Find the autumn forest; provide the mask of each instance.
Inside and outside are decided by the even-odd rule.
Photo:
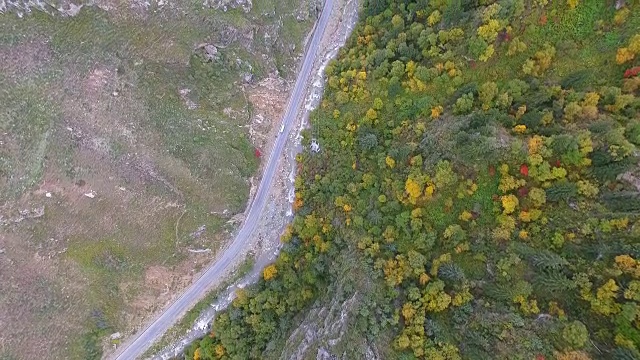
[[[348,346],[335,355],[341,359],[366,359],[365,348],[373,348],[381,359],[640,359],[640,172],[638,168],[640,139],[640,1],[571,0],[420,0],[414,1],[368,0],[363,3],[359,24],[336,59],[326,68],[326,87],[321,106],[312,115],[304,142],[316,137],[323,150],[299,154],[294,220],[281,237],[283,248],[276,262],[265,269],[260,283],[239,292],[232,305],[215,319],[210,333],[185,351],[186,359],[278,359],[282,345],[310,308],[339,299],[356,299],[348,320]]]

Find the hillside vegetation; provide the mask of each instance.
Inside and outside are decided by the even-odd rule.
[[[300,153],[296,184],[295,219],[282,237],[283,249],[276,263],[266,268],[261,283],[238,293],[232,307],[217,318],[209,335],[193,345],[184,356],[190,359],[238,359],[289,358],[282,350],[290,334],[311,307],[350,299],[342,348],[328,343],[323,350],[343,359],[379,358],[392,359],[633,359],[640,357],[640,188],[637,159],[640,132],[640,3],[631,0],[617,10],[613,1],[591,0],[546,1],[500,0],[470,0],[400,1],[368,0],[359,23],[346,47],[326,70],[327,86],[321,107],[313,114],[306,141],[316,136],[322,147],[321,153]]]

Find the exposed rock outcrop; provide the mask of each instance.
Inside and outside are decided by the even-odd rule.
[[[252,0],[204,0],[204,7],[210,7],[216,9],[220,9],[224,11],[231,9],[241,8],[246,13],[250,12],[252,8]]]

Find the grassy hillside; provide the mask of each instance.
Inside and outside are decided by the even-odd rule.
[[[321,107],[312,117],[313,128],[305,138],[318,137],[322,152],[300,154],[294,220],[282,238],[284,250],[275,264],[265,269],[263,282],[239,293],[231,308],[215,321],[211,334],[192,346],[184,357],[192,359],[286,358],[304,345],[291,347],[291,330],[313,331],[327,322],[316,310],[342,306],[345,329],[338,338],[307,339],[301,358],[315,358],[321,351],[346,359],[372,358],[376,354],[383,359],[639,359],[640,355],[640,182],[637,154],[640,138],[640,3],[631,0],[617,10],[613,1],[589,0],[548,1],[494,0],[385,1],[369,0],[349,43],[327,69],[328,84]]]
[[[247,99],[246,92],[260,92],[259,81],[268,78],[291,80],[306,35],[315,17],[315,4],[307,1],[279,0],[253,7],[216,8],[200,1],[92,2],[73,16],[64,16],[49,6],[26,13],[14,7],[24,3],[15,1],[0,17],[0,270],[0,359],[99,359],[104,348],[113,349],[109,334],[119,332],[126,337],[143,319],[165,305],[215,254],[234,226],[227,221],[244,210],[250,188],[249,178],[255,175],[259,165],[252,141],[249,130],[257,110]],[[210,253],[194,254],[187,249],[211,249]],[[270,117],[259,130],[268,130]]]

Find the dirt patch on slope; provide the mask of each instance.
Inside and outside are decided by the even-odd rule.
[[[0,339],[0,358],[7,344],[23,349],[21,355],[25,358],[40,358],[62,356],[58,351],[68,346],[73,341],[68,335],[81,331],[84,322],[76,316],[86,307],[82,297],[86,290],[81,274],[75,269],[64,265],[64,260],[46,255],[48,244],[35,245],[36,250],[15,245],[30,240],[18,234],[4,231],[0,236],[0,273],[3,279],[0,283],[0,322],[5,328]],[[65,278],[68,284],[63,286],[57,278]],[[51,336],[51,334],[61,334],[64,336]],[[34,323],[43,325],[34,328]],[[55,242],[54,239],[47,242]],[[39,340],[34,342],[34,338]]]
[[[52,59],[53,55],[49,43],[49,39],[45,37],[31,37],[13,46],[7,47],[0,47],[0,73],[13,83],[20,81],[24,81],[44,72],[48,69],[48,65]]]
[[[253,111],[249,128],[249,133],[252,141],[258,148],[263,148],[268,144],[272,143],[270,136],[276,135],[279,130],[282,119],[283,111],[286,105],[288,98],[290,86],[285,80],[274,74],[270,74],[272,75],[252,86],[245,89],[248,100],[252,105]]]

